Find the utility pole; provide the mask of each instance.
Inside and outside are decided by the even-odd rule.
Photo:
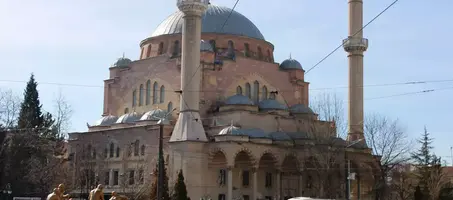
[[[164,169],[163,147],[163,138],[164,126],[169,124],[168,116],[175,110],[176,110],[176,108],[171,111],[167,113],[164,117],[160,119],[157,123],[159,126],[160,127],[159,132],[159,144],[158,149],[159,147],[158,158],[158,183],[157,196],[157,200],[162,200],[163,194],[164,173],[163,174]]]
[[[451,166],[453,166],[453,147],[450,147],[450,151],[451,155],[450,154],[451,162]]]

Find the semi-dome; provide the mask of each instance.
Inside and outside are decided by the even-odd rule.
[[[133,123],[139,120],[140,118],[139,114],[135,112],[131,113],[128,113],[121,116],[117,119],[116,124],[131,123]]]
[[[225,104],[230,105],[253,105],[253,102],[248,97],[238,94],[231,96],[226,99]]]
[[[279,68],[283,70],[290,70],[292,69],[303,70],[302,66],[297,60],[290,58],[285,60],[280,64]]]
[[[109,115],[108,116],[104,116],[95,122],[92,126],[109,126],[113,124],[117,121],[118,117],[117,116]]]
[[[145,113],[140,119],[141,120],[160,120],[166,117],[168,117],[167,114],[168,112],[165,111],[161,109],[156,109]]]
[[[306,106],[303,104],[296,104],[290,107],[290,112],[296,114],[314,114],[313,110],[307,106]]]
[[[286,110],[287,108],[288,107],[284,105],[277,101],[278,100],[272,99],[267,99],[265,100],[261,100],[263,101],[259,102],[258,106],[260,110]]]
[[[212,45],[208,42],[204,40],[201,40],[200,43],[200,51],[203,52],[214,52]]]
[[[231,125],[232,126],[229,126],[221,130],[218,134],[219,135],[236,135],[238,132],[239,128],[235,126]]]
[[[114,67],[125,67],[129,66],[132,62],[129,58],[121,57],[123,58],[118,58],[118,60],[111,66]]]
[[[226,7],[214,5],[210,4],[205,12],[202,17],[202,33],[218,33],[235,35],[246,36],[252,38],[258,39],[265,40],[259,29],[246,17],[238,12]],[[181,11],[177,11],[165,19],[157,28],[153,33],[151,37],[170,34],[181,34],[184,20],[183,19],[183,14]],[[222,30],[222,26],[227,18],[228,20]]]

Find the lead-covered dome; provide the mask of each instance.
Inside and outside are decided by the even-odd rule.
[[[218,33],[235,35],[246,36],[252,38],[258,39],[265,40],[259,29],[245,16],[229,8],[210,4],[208,8],[202,17],[202,33]],[[153,33],[151,37],[170,34],[182,34],[183,18],[183,14],[181,11],[177,11],[165,19],[157,28]],[[225,22],[227,18],[229,19],[223,28],[222,27]],[[231,13],[231,16],[228,18],[228,17]]]
[[[290,70],[294,69],[299,70],[303,70],[302,66],[297,60],[290,58],[285,60],[280,64],[279,68],[282,70]]]
[[[111,66],[114,67],[128,67],[132,62],[129,58],[121,57],[123,58],[118,58],[118,60]]]

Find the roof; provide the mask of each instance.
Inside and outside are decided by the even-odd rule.
[[[238,12],[226,7],[209,4],[208,8],[202,17],[202,33],[219,33],[243,36],[245,36],[256,39],[265,40],[259,29],[246,17]],[[165,19],[155,30],[152,34],[151,37],[170,34],[181,34],[183,25],[183,14],[181,11],[177,11]],[[226,18],[228,20],[225,24]]]

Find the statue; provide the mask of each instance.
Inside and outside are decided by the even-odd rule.
[[[112,197],[108,200],[117,200],[120,198],[117,198],[117,193],[114,191],[112,191],[111,196]]]
[[[54,188],[52,193],[48,195],[46,200],[60,200],[60,193],[58,188]]]
[[[68,194],[65,195],[64,193],[65,191],[64,184],[59,184],[58,187],[60,199],[61,200],[69,199],[70,195]]]
[[[95,189],[91,190],[89,196],[89,200],[104,200],[103,186],[104,185],[100,184]]]

